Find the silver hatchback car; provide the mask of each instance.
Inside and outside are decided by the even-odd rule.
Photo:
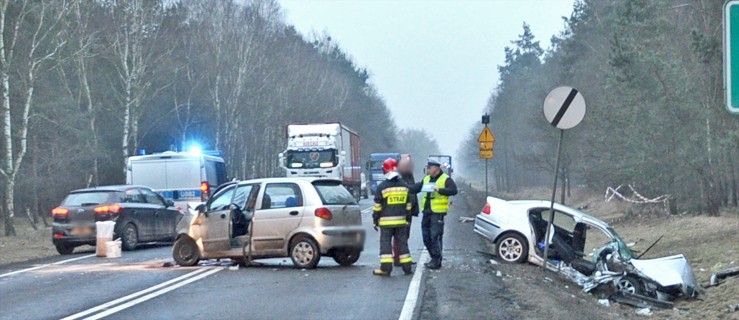
[[[255,259],[289,257],[298,268],[315,268],[322,256],[331,256],[340,266],[354,265],[363,250],[366,233],[362,225],[361,211],[353,196],[336,180],[302,178],[269,178],[228,183],[218,188],[208,202],[199,206],[196,213],[186,214],[177,227],[177,234],[173,250],[173,259],[181,266],[193,266],[203,259],[228,258],[245,265]]]

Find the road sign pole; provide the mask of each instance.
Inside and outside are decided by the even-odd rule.
[[[546,271],[546,267],[548,260],[549,242],[548,240],[551,235],[553,222],[554,218],[554,204],[556,193],[558,178],[561,150],[563,138],[564,130],[560,129],[559,142],[558,141],[557,154],[555,163],[554,180],[551,200],[550,207],[550,216],[548,222],[546,233],[544,241],[545,245],[544,252],[544,262],[543,266]]]
[[[488,184],[488,159],[485,159],[485,195],[486,197],[489,195]]]

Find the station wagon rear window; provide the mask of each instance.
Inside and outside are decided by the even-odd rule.
[[[313,183],[324,205],[352,205],[356,204],[354,197],[338,182],[326,181],[317,181]]]
[[[102,204],[107,203],[109,198],[110,198],[111,192],[106,191],[102,192],[98,191],[96,192],[88,192],[72,193],[67,196],[62,204],[64,206],[89,206]]]

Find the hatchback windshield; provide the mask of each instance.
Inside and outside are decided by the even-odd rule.
[[[102,204],[107,202],[110,196],[111,192],[83,192],[81,193],[73,193],[68,195],[65,199],[62,205],[65,206],[88,206]]]
[[[287,157],[288,168],[306,168],[310,169],[317,168],[327,168],[335,166],[337,164],[334,150],[324,150],[320,151],[289,151]]]
[[[618,245],[618,248],[620,255],[627,259],[631,259],[634,258],[634,255],[624,240],[618,235],[614,229],[609,227],[608,229],[611,233],[616,241]]]
[[[337,182],[325,182],[315,182],[313,183],[324,205],[352,205],[356,204],[355,200],[349,192],[341,185]]]

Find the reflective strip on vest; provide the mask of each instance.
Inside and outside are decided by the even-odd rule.
[[[421,208],[425,209],[425,205],[428,197],[431,195],[431,201],[430,205],[431,211],[435,213],[444,214],[448,212],[449,206],[449,197],[441,194],[436,191],[432,193],[426,193],[422,198]],[[435,183],[438,188],[445,188],[448,175],[443,172],[439,177]],[[431,177],[427,175],[423,180],[423,184],[426,184],[430,182]]]
[[[379,220],[379,226],[400,226],[405,225],[407,224],[406,217],[404,216],[391,216],[389,217],[381,217]]]

